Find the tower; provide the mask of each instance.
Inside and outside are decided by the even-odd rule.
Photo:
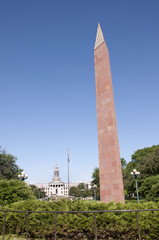
[[[100,193],[101,201],[106,202],[114,201],[117,202],[124,202],[124,198],[123,183],[121,165],[119,147],[117,128],[115,109],[113,90],[108,49],[106,45],[100,25],[98,24],[96,39],[94,50],[95,73],[96,87],[96,97],[97,115],[98,137],[98,143],[99,165],[100,189]]]
[[[54,173],[53,182],[58,181],[60,181],[59,172],[58,165],[56,164],[54,171]]]

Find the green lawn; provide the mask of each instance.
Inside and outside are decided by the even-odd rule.
[[[127,199],[126,198],[125,203],[137,203],[137,199]],[[146,200],[142,199],[141,198],[140,203],[143,203],[148,202]]]
[[[24,240],[27,238],[19,236],[11,234],[6,234],[4,238],[4,239],[5,240]],[[0,240],[2,240],[3,238],[2,234],[1,236],[0,234]],[[44,240],[44,238],[40,238],[42,239],[33,239],[36,240]]]

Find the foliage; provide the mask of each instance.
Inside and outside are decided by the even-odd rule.
[[[38,200],[40,196],[40,198],[45,198],[46,196],[46,194],[43,189],[40,188],[39,190],[35,185],[30,185],[30,187],[33,192],[34,195]]]
[[[140,174],[138,178],[138,182],[139,188],[141,187],[146,178],[157,175],[159,172],[159,145],[154,146],[146,148],[140,149],[134,152],[134,153],[132,156],[132,161],[129,162],[123,172],[124,186],[125,189],[127,190],[128,194],[132,193],[136,191],[135,187],[134,178],[132,178],[131,174],[130,174],[133,169],[138,169],[136,170],[140,172]]]
[[[148,147],[141,149],[139,149],[136,151],[134,153],[131,157],[132,158],[132,162],[138,162],[140,161],[148,155],[150,155],[148,154],[154,155],[154,151],[159,148],[159,145],[153,145],[152,147]]]
[[[70,187],[69,191],[69,195],[72,196],[77,196],[78,192],[77,193],[78,188],[74,186]]]
[[[88,188],[86,184],[84,183],[79,183],[79,185],[77,187],[73,186],[70,188],[69,192],[70,196],[80,197],[84,198],[92,196],[92,191],[89,189]]]
[[[63,200],[55,202],[44,202],[36,200],[32,201],[23,201],[14,203],[4,209],[20,210],[27,211],[86,211],[119,210],[126,209],[124,210],[135,209],[159,209],[159,203],[155,203],[151,202],[139,204],[135,203],[127,204],[120,204],[122,203],[115,204],[112,202],[108,204],[93,201],[89,203],[88,201],[69,201]],[[98,239],[119,239],[134,240],[138,239],[138,233],[137,229],[136,216],[134,212],[107,212],[105,213],[96,213],[96,218]],[[57,235],[58,239],[94,239],[95,232],[94,213],[77,213],[79,214],[71,213],[59,213],[57,215]],[[29,213],[29,238],[44,238],[42,237],[53,239],[55,238],[55,213],[43,212],[45,213]],[[159,233],[159,212],[148,211],[138,212],[139,223],[142,239],[158,239]],[[6,233],[17,234],[21,236],[26,236],[26,213],[17,213],[13,212],[11,213],[7,213],[6,226]],[[4,214],[0,212],[0,230],[2,233]]]
[[[134,178],[131,176],[131,172],[133,169],[137,169],[139,171],[134,162],[129,162],[126,167],[123,171],[123,177],[124,189],[127,190],[127,193],[130,194],[135,192],[136,191]],[[138,178],[138,184],[141,177],[140,174]]]
[[[31,199],[29,200],[35,199],[35,198],[32,191],[30,187],[27,186],[25,182],[18,180],[10,180],[2,179],[4,180],[0,180],[0,205],[5,205],[22,200],[24,200]]]
[[[7,180],[14,179],[18,179],[18,173],[19,175],[22,171],[23,170],[19,168],[16,163],[17,158],[10,154],[7,154],[3,149],[0,153],[0,180],[3,179],[9,179]]]
[[[78,185],[78,189],[81,190],[85,190],[86,188],[86,187],[85,183],[79,183]]]
[[[125,169],[126,165],[127,164],[125,159],[123,158],[121,158],[121,163],[122,169]]]
[[[99,168],[96,167],[93,171],[92,176],[92,180],[93,178],[92,182],[92,186],[95,184],[98,188],[100,186],[99,177]]]
[[[96,167],[93,171],[92,176],[92,180],[93,178],[92,182],[92,186],[93,198],[96,190],[96,199],[99,200],[100,200],[100,188],[99,173],[99,168]],[[97,186],[95,190],[94,187],[94,186]]]
[[[157,176],[152,176],[145,179],[140,188],[140,195],[141,193],[142,197],[145,197],[146,199],[147,200],[152,201],[156,200],[154,201],[159,201],[159,175],[155,175]]]
[[[141,178],[145,178],[153,175],[157,175],[159,172],[159,145],[158,145],[150,147],[141,149],[136,151],[132,156],[132,162],[136,163],[136,168],[138,168],[141,173]]]

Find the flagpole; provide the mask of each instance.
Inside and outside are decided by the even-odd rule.
[[[67,162],[68,176],[68,201],[69,199],[69,149],[67,149]]]

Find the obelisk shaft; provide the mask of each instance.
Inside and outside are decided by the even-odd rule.
[[[96,94],[97,114],[98,136],[98,143],[99,163],[100,185],[100,195],[101,201],[106,202],[114,201],[117,202],[124,202],[123,180],[122,175],[120,156],[119,147],[117,127],[114,101],[112,81],[111,74],[109,57],[109,53],[99,24],[98,23],[98,27],[94,53],[95,68],[96,90]]]

